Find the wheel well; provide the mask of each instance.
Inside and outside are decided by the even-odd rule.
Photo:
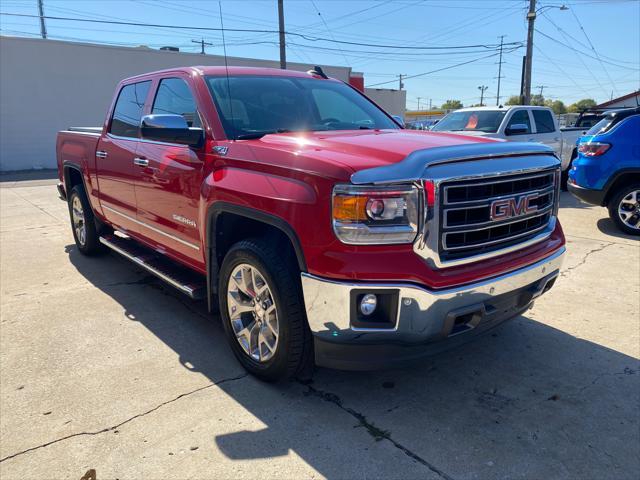
[[[607,192],[603,202],[604,205],[607,206],[612,197],[622,188],[635,183],[639,183],[639,176],[637,172],[633,173],[626,173],[619,175],[607,189]]]
[[[71,167],[65,167],[64,171],[65,181],[65,185],[67,192],[67,196],[72,188],[79,184],[83,185],[82,175],[80,171],[75,168]]]
[[[233,213],[221,212],[215,219],[215,244],[215,254],[218,266],[222,264],[223,259],[230,248],[239,241],[250,238],[260,238],[267,239],[278,251],[282,252],[283,257],[290,261],[294,265],[298,265],[298,260],[296,251],[290,239],[284,231],[277,227],[268,223],[255,219]]]

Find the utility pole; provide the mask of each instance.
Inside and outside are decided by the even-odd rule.
[[[40,23],[41,37],[44,39],[48,38],[47,37],[47,33],[44,16],[43,0],[38,0],[38,4]]]
[[[417,109],[419,112],[420,108],[420,101],[422,97],[417,97],[417,102],[418,104]]]
[[[478,86],[478,88],[481,92],[480,102],[480,106],[483,106],[484,93],[488,88],[488,86],[481,85],[483,86]]]
[[[208,42],[205,42],[204,39],[200,39],[202,40],[192,40],[191,39],[192,43],[196,43],[201,45],[201,52],[199,52],[203,55],[205,55],[205,45],[210,46],[214,45],[213,44]]]
[[[432,99],[429,99],[429,109],[431,112],[432,108]]]
[[[503,42],[505,35],[501,35],[500,38],[500,46],[499,63],[498,61],[499,68],[498,75],[497,80],[498,78],[497,90],[496,105],[497,107],[500,103],[500,97],[501,77],[502,79],[501,73],[503,50]]]
[[[278,0],[278,8],[279,30],[279,37],[280,59],[280,68],[283,70],[287,68],[286,59],[285,29],[284,14],[283,0]]]
[[[541,96],[539,97],[542,97],[544,88],[547,86],[544,85],[540,85],[535,87],[540,89],[539,95]]]
[[[403,82],[402,81],[403,74],[400,74],[399,77],[399,90],[402,90],[404,86]]]
[[[533,45],[534,24],[536,17],[536,0],[530,0],[529,9],[527,16],[528,22],[528,28],[525,63],[525,67],[523,85],[523,104],[526,105],[530,104],[531,96],[532,63]]]

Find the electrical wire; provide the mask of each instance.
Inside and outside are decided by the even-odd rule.
[[[285,34],[299,37],[309,41],[322,41],[347,45],[380,48],[398,49],[419,50],[436,50],[480,48],[491,49],[495,49],[500,44],[484,44],[462,45],[422,47],[414,46],[378,44],[337,40],[316,36],[311,36],[295,32],[286,31]],[[177,25],[168,25],[137,22],[86,19],[66,17],[50,16],[45,16],[0,12],[0,15],[8,16],[32,18],[43,18],[49,20],[54,20],[80,22],[135,26],[163,28],[208,31],[221,31],[221,28]],[[279,33],[279,30],[245,29],[225,29],[225,31],[243,32],[250,33]],[[521,42],[510,42],[503,45],[521,45]]]

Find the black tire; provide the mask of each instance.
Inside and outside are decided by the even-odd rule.
[[[623,199],[634,192],[639,192],[636,194],[635,215],[630,216],[632,220],[637,222],[640,218],[640,183],[635,183],[623,187],[616,191],[610,199],[608,203],[609,216],[620,230],[630,235],[640,236],[640,228],[634,228],[627,224],[621,217],[618,212],[618,210],[622,203]],[[630,205],[628,201],[625,205]]]
[[[72,188],[68,198],[68,202],[72,231],[77,248],[83,255],[92,256],[104,253],[105,249],[103,245],[99,242],[99,235],[92,209],[82,185],[77,185]],[[84,236],[79,232],[74,217],[74,202],[79,201],[82,208],[81,214],[83,218],[82,222],[84,226]]]
[[[299,276],[299,271],[295,262],[286,260],[280,252],[264,239],[247,239],[239,242],[232,246],[225,256],[220,270],[218,295],[220,312],[225,332],[233,352],[245,369],[258,378],[271,382],[298,377],[310,376],[313,366],[312,340],[306,317]],[[266,281],[276,306],[277,321],[279,330],[277,344],[271,358],[265,361],[258,361],[248,354],[240,344],[232,325],[228,307],[228,289],[234,269],[244,264],[255,267]],[[256,317],[248,317],[247,322],[253,321]],[[241,315],[254,315],[249,312]]]
[[[561,172],[561,191],[568,191],[568,185],[569,171],[571,170],[574,159],[577,157],[577,151],[574,149],[568,166],[567,169]]]

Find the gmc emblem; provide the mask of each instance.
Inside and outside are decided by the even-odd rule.
[[[538,198],[538,194],[534,194],[518,197],[520,198],[514,197],[503,199],[493,201],[490,206],[490,220],[495,221],[503,220],[505,219],[529,214],[537,211],[539,206],[530,204],[532,201]]]

